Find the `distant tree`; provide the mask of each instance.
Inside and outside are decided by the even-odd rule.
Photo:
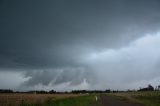
[[[144,88],[139,88],[141,89],[137,91],[154,91],[154,87],[150,84],[149,83],[148,87]]]
[[[107,93],[110,93],[111,91],[112,90],[108,89],[103,92]]]
[[[52,94],[55,93],[57,92],[54,90],[51,90],[48,92]]]
[[[150,91],[154,91],[154,87],[150,84],[148,86],[148,90]]]
[[[158,85],[158,90],[160,90],[160,85]]]
[[[7,89],[0,89],[0,93],[14,93],[13,90]]]

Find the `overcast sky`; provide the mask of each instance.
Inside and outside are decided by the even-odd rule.
[[[118,89],[122,90],[129,89],[137,89],[140,87],[144,87],[150,84],[155,86],[160,84],[160,6],[160,0],[1,0],[0,3],[0,88],[9,88],[17,90],[48,90],[53,89],[63,91],[63,90],[82,89]]]

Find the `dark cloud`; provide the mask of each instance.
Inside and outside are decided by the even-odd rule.
[[[1,0],[0,5],[0,66],[0,70],[26,70],[26,77],[32,77],[25,84],[35,85],[39,83],[46,85],[54,81],[53,85],[66,82],[71,82],[71,84],[80,84],[85,78],[88,83],[97,82],[94,80],[95,76],[98,71],[93,71],[89,65],[84,62],[89,55],[95,52],[99,52],[103,51],[107,49],[114,49],[123,48],[131,42],[149,33],[154,33],[159,31],[160,25],[160,4],[159,0],[118,0],[120,1],[112,0],[66,0],[49,0],[45,1],[41,0],[33,1],[29,0],[25,1],[26,0],[5,1]],[[64,71],[62,72],[56,70],[59,69],[64,70],[69,67],[73,70]],[[76,69],[80,67],[84,68],[84,72]],[[59,73],[61,75],[58,77]],[[44,71],[49,70],[51,71]]]

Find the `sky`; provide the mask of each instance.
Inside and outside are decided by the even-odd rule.
[[[102,90],[109,89],[120,90],[135,89],[139,89],[139,87],[145,87],[149,84],[155,86],[160,85],[160,7],[160,0],[0,0],[0,89],[29,90],[50,90],[52,89],[60,91],[80,89],[98,89]]]

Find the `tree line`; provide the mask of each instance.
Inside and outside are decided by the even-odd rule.
[[[69,93],[77,94],[86,93],[113,93],[124,92],[128,92],[143,91],[160,91],[160,85],[159,85],[154,88],[150,83],[148,86],[144,88],[140,88],[139,90],[129,90],[125,91],[115,90],[106,89],[108,90],[77,90],[67,91],[61,92],[54,90],[47,91],[43,90],[39,90],[25,91],[14,91],[10,89],[0,89],[0,93],[28,93],[43,94],[54,94]]]

